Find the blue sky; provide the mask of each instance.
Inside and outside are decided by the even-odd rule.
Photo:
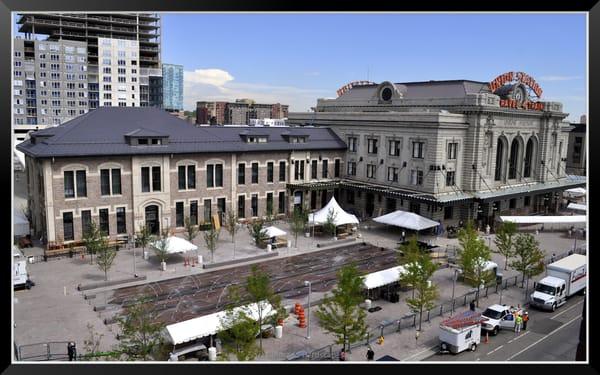
[[[321,97],[335,97],[337,88],[351,81],[368,79],[378,83],[385,80],[396,82],[429,80],[462,79],[488,81],[507,71],[524,71],[536,79],[544,91],[542,99],[562,101],[571,121],[577,121],[586,111],[587,100],[586,83],[586,14],[279,14],[182,14],[163,14],[162,25],[162,58],[164,62],[184,65],[185,75],[184,108],[193,109],[197,100],[230,100],[247,97],[260,101],[275,101],[290,104],[290,111],[307,111]]]

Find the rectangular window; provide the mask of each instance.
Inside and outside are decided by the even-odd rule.
[[[223,187],[223,165],[221,164],[216,164],[215,167],[215,186],[218,187]]]
[[[176,227],[183,227],[184,225],[184,206],[183,202],[176,202]]]
[[[414,185],[422,185],[423,181],[423,171],[421,170],[411,170],[411,184]]]
[[[196,181],[195,170],[195,166],[193,165],[188,165],[187,168],[187,188],[190,189],[195,189]]]
[[[456,159],[457,157],[457,153],[458,143],[448,143],[447,157],[449,160]]]
[[[347,165],[347,170],[348,170],[347,174],[351,176],[355,176],[356,174],[356,162],[348,162]]]
[[[336,178],[340,177],[340,160],[338,159],[336,159],[334,165],[334,177]]]
[[[267,181],[268,183],[272,183],[274,180],[274,163],[272,162],[268,162],[267,165]]]
[[[64,174],[64,192],[65,198],[74,198],[75,196],[74,179],[74,172],[72,171],[65,171]]]
[[[516,208],[516,198],[513,198],[509,200],[509,208],[512,209]]]
[[[90,229],[92,220],[91,217],[91,211],[89,210],[83,210],[81,211],[82,229],[82,233],[85,237],[86,232]]]
[[[106,236],[110,235],[109,234],[109,210],[107,209],[99,209],[99,228],[102,233]]]
[[[398,140],[390,140],[388,144],[388,154],[391,156],[400,156],[400,141]]]
[[[409,211],[418,214],[420,214],[420,203],[412,202],[410,202],[409,207]]]
[[[352,204],[354,204],[355,200],[355,196],[354,191],[350,190],[346,190],[346,193],[347,203]]]
[[[157,166],[153,166],[155,167],[152,167],[152,187],[153,191],[161,191],[161,168]]]
[[[524,207],[529,207],[530,205],[530,198],[532,197],[528,196],[525,196],[524,199]]]
[[[376,165],[372,164],[368,164],[366,170],[367,178],[375,178]]]
[[[446,174],[446,186],[454,186],[455,184],[455,171],[447,171]]]
[[[453,206],[445,206],[444,209],[444,219],[452,219],[453,217]]]
[[[285,200],[285,192],[279,192],[279,212],[280,214],[284,214],[285,212],[285,205],[286,207]]]
[[[238,195],[238,215],[236,215],[240,218],[245,218],[245,197],[244,195],[240,195],[239,197]]]
[[[424,142],[412,142],[413,147],[412,152],[412,157],[415,158],[423,158],[423,150]]]
[[[356,152],[357,150],[357,138],[355,137],[349,137],[348,140],[348,151],[351,152]]]
[[[207,187],[210,188],[214,187],[214,165],[212,164],[208,164],[207,167],[206,171],[207,183]]]
[[[317,199],[317,192],[318,191],[315,190],[311,191],[310,206],[310,207],[312,210],[316,209]]]
[[[77,195],[79,197],[86,197],[87,195],[86,175],[86,171],[84,170],[83,170],[76,171]]]
[[[312,160],[311,165],[311,179],[317,179],[318,171],[318,165],[317,167],[318,161],[316,160]]]
[[[252,163],[252,167],[251,165],[252,172],[251,183],[255,184],[258,183],[258,170],[259,164],[257,163]]]
[[[226,210],[226,198],[218,198],[217,201],[217,207],[219,216],[220,224],[222,225],[223,220],[225,216]]]
[[[303,180],[304,180],[305,161],[303,160],[301,160],[300,163],[300,179]]]
[[[117,231],[117,234],[125,234],[127,233],[126,224],[126,214],[125,207],[117,207],[116,210]]]
[[[197,225],[198,223],[198,201],[194,200],[195,201],[190,201],[190,221],[191,225]]]
[[[279,164],[279,181],[284,182],[286,179],[286,163],[285,161],[281,161]]]
[[[184,166],[179,166],[178,169],[178,189],[180,190],[184,190],[186,187],[186,167]]]
[[[238,164],[238,184],[241,185],[245,184],[245,163],[242,163]]]
[[[212,214],[211,211],[211,206],[212,202],[211,199],[205,199],[204,202],[204,221],[208,223],[210,223]]]
[[[258,196],[257,194],[253,194],[251,197],[251,205],[252,215],[253,217],[257,217],[258,215]]]
[[[399,173],[399,169],[395,167],[388,167],[388,181],[393,182],[398,182]]]
[[[150,168],[148,167],[142,167],[141,170],[142,190],[142,192],[150,192]]]
[[[74,240],[73,219],[73,213],[71,212],[66,212],[64,213],[63,214],[63,233],[64,241],[70,241]]]
[[[322,178],[328,178],[328,160],[323,160],[322,163]]]
[[[294,176],[295,180],[298,180],[299,178],[299,160],[295,160],[294,165]]]
[[[268,215],[272,215],[273,213],[273,193],[267,193],[266,202],[266,214]]]
[[[101,171],[100,169],[101,189],[101,195],[110,195],[110,170],[108,169],[102,169]]]
[[[377,154],[378,152],[377,143],[377,139],[375,139],[369,138],[368,140],[367,138],[368,148],[368,153],[373,154]]]

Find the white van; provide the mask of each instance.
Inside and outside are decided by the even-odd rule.
[[[24,288],[29,289],[36,284],[30,280],[26,267],[27,262],[26,258],[22,255],[20,251],[13,247],[13,289]]]

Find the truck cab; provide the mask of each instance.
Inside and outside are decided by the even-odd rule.
[[[560,278],[552,276],[547,276],[535,284],[534,291],[531,295],[530,301],[531,305],[541,309],[555,311],[557,307],[561,306],[562,304],[566,303],[567,292],[566,291],[566,281]]]
[[[500,329],[514,329],[515,325],[515,318],[514,313],[520,311],[515,308],[511,308],[505,305],[494,304],[490,306],[480,315],[488,320],[482,323],[482,329],[492,333],[494,336],[498,333]]]

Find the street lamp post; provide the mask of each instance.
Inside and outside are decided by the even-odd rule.
[[[453,281],[452,298],[452,314],[454,313],[455,299],[454,301],[455,295],[455,285],[456,283],[458,270],[455,267],[454,269]]]
[[[307,334],[306,338],[309,339],[310,339],[310,306],[311,286],[311,282],[309,281],[304,281],[304,285],[307,286],[308,286],[309,290],[308,297],[308,303],[307,316],[306,314],[307,320]]]
[[[135,239],[135,235],[132,235],[130,241],[130,245],[132,246],[133,250],[133,269],[134,277],[137,278],[138,276],[136,270],[136,256]]]

